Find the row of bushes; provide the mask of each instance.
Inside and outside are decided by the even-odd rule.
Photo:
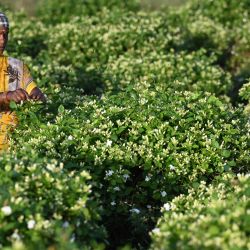
[[[137,82],[143,79],[168,84],[175,79],[183,83],[182,90],[205,90],[214,93],[218,96],[226,94],[235,98],[240,87],[245,82],[249,75],[246,70],[249,62],[248,56],[250,40],[248,16],[249,14],[243,3],[234,10],[235,0],[230,0],[231,5],[224,1],[208,7],[205,1],[200,2],[194,1],[178,11],[168,10],[156,13],[130,12],[117,8],[112,11],[104,8],[89,17],[74,15],[65,23],[63,18],[57,25],[48,26],[42,19],[37,18],[31,22],[21,15],[10,15],[12,26],[9,50],[13,56],[23,57],[27,63],[32,64],[32,70],[41,87],[50,82],[55,82],[66,85],[77,86],[84,89],[86,93],[100,93],[104,91],[114,91],[122,89],[132,82]],[[228,10],[235,17],[230,21],[224,11],[224,5],[228,5]],[[53,1],[49,1],[60,9],[66,3],[78,6],[71,1],[58,5]],[[213,13],[214,8],[218,9],[218,19],[214,18]],[[89,5],[81,4],[85,9]],[[244,17],[241,15],[244,8]],[[47,4],[47,9],[51,5]]]
[[[207,183],[203,182],[195,188],[189,190],[188,195],[182,195],[177,197],[170,203],[164,204],[162,209],[163,215],[159,221],[156,228],[152,232],[153,243],[151,249],[171,249],[190,250],[203,249],[210,250],[219,249],[223,250],[244,249],[250,249],[250,244],[249,240],[250,232],[250,216],[249,212],[250,206],[250,188],[249,190],[250,180],[249,175],[225,175],[216,179],[213,184],[207,185]]]
[[[158,216],[161,204],[168,202],[178,195],[186,192],[188,188],[197,185],[201,181],[211,182],[215,176],[220,175],[225,172],[249,172],[249,124],[241,109],[235,110],[209,93],[174,92],[170,89],[165,90],[142,82],[134,88],[129,88],[124,92],[114,95],[106,95],[99,99],[94,97],[78,96],[76,108],[69,110],[64,108],[62,104],[73,99],[71,90],[66,93],[58,88],[57,97],[45,106],[22,107],[19,116],[20,122],[19,129],[15,133],[16,138],[11,150],[25,152],[32,149],[39,153],[40,157],[59,159],[64,163],[64,168],[70,171],[87,170],[92,177],[93,196],[100,201],[100,205],[104,208],[102,216],[102,223],[108,229],[111,239],[115,243],[148,244],[149,240],[145,235],[153,226]],[[59,107],[57,115],[53,116],[56,103]],[[113,219],[119,217],[119,223]]]
[[[92,190],[90,184],[90,177],[89,173],[83,170],[69,172],[65,170],[63,162],[46,158],[40,158],[38,154],[33,150],[27,151],[22,150],[20,153],[0,156],[0,226],[0,239],[1,247],[5,246],[12,245],[13,249],[45,249],[48,247],[59,249],[79,249],[79,246],[90,246],[94,249],[103,249],[106,235],[106,231],[100,223],[100,217],[99,212],[101,209],[91,196]],[[84,247],[80,249],[89,249]]]

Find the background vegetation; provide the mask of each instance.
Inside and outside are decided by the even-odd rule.
[[[41,3],[42,0],[15,0],[11,1],[7,0],[0,0],[0,4],[4,4],[4,5],[9,7],[14,11],[22,9],[28,14],[31,15],[35,15],[36,13],[37,6]],[[140,3],[142,8],[147,10],[148,9],[152,10],[154,9],[158,9],[164,6],[178,6],[186,2],[187,0],[141,0]]]

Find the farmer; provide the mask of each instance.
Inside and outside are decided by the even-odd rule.
[[[45,97],[41,90],[36,86],[30,73],[26,65],[20,60],[3,55],[7,42],[8,42],[9,24],[7,17],[2,13],[0,11],[0,151],[8,148],[8,140],[7,133],[10,128],[14,128],[17,124],[17,118],[14,112],[10,112],[9,105],[10,101],[13,101],[17,103],[30,99],[35,100],[45,101]]]

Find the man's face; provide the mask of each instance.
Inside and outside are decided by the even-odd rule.
[[[0,27],[0,54],[2,54],[7,44],[8,40],[8,28],[1,26]]]

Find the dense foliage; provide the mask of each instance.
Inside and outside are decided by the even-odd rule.
[[[50,247],[58,249],[112,249],[126,245],[139,249],[150,248],[150,236],[153,240],[152,249],[172,249],[175,245],[183,249],[198,249],[206,246],[210,249],[217,246],[211,243],[218,235],[218,231],[231,226],[226,222],[234,217],[222,211],[217,201],[220,197],[224,199],[223,207],[244,216],[243,206],[248,206],[241,192],[233,198],[236,187],[226,189],[235,174],[242,174],[239,185],[248,196],[250,156],[249,114],[244,106],[249,100],[249,60],[250,28],[248,1],[242,1],[238,5],[236,0],[202,1],[190,0],[186,6],[174,10],[168,9],[146,13],[140,10],[138,1],[79,1],[44,1],[35,17],[30,19],[21,13],[7,12],[11,23],[11,33],[7,51],[9,55],[23,59],[28,64],[37,83],[47,95],[49,101],[45,104],[28,102],[21,105],[12,105],[19,118],[19,126],[11,135],[10,153],[5,153],[0,160],[1,172],[1,190],[0,243],[5,247],[31,249],[35,246],[45,249]],[[210,218],[210,207],[202,209],[210,200],[215,202],[214,215],[216,221],[227,219],[216,229],[212,221],[207,219],[198,225],[195,217]],[[249,236],[248,226],[239,222],[231,234]],[[200,238],[211,225],[213,233],[207,232],[207,245]],[[247,242],[241,245],[235,243],[238,249],[246,249]],[[229,239],[224,234],[217,242],[225,242]],[[221,191],[216,197],[209,194],[217,189]],[[234,207],[232,199],[239,199],[240,203]],[[186,244],[194,234],[196,241]],[[222,250],[228,245],[221,245]]]
[[[116,10],[117,9],[126,11],[133,11],[139,9],[139,0],[128,0],[124,1],[110,0],[73,0],[69,1],[69,0],[64,1],[56,0],[51,1],[49,0],[41,0],[40,4],[40,8],[38,10],[38,15],[47,25],[51,25],[60,23],[64,22],[68,22],[77,16],[84,16],[84,18],[88,18],[90,16],[94,16],[105,8],[112,10]]]
[[[250,206],[250,188],[249,190],[250,180],[249,176],[236,175],[238,176],[226,175],[217,180],[212,184],[208,186],[206,182],[202,182],[195,188],[189,190],[188,195],[182,195],[177,197],[170,203],[165,203],[162,209],[164,214],[158,223],[157,227],[152,231],[153,243],[150,249],[188,249],[192,250],[199,249],[223,249],[227,250],[234,249],[250,249],[250,243],[249,239],[250,233],[250,216],[249,212]]]
[[[85,171],[71,171],[70,173],[65,170],[62,162],[45,158],[40,158],[35,152],[29,150],[25,156],[23,151],[23,156],[19,155],[16,157],[7,157],[1,156],[0,167],[1,165],[0,177],[0,204],[1,208],[0,217],[0,241],[2,246],[8,245],[10,242],[23,241],[24,249],[32,249],[36,248],[43,249],[49,245],[62,249],[76,249],[75,240],[83,245],[90,245],[97,248],[96,241],[103,242],[106,234],[104,228],[98,225],[99,217],[97,204],[89,197],[91,193],[91,186],[87,183],[91,176]]]

